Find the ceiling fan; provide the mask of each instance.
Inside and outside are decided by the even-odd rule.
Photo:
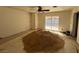
[[[38,6],[38,12],[45,11],[51,11],[48,9],[42,10],[42,7],[40,6]]]
[[[51,6],[54,8],[59,7],[57,6]]]

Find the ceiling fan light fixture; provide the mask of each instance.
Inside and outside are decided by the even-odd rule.
[[[59,6],[53,6],[55,8]]]

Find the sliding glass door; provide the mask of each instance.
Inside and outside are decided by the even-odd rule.
[[[50,30],[54,30],[58,31],[59,29],[59,16],[46,16],[45,19],[45,29]]]
[[[51,28],[52,24],[51,21],[52,23],[51,16],[46,16],[45,19],[45,29],[49,29],[49,31],[52,27]]]

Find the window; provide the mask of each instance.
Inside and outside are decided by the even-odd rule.
[[[45,29],[53,30],[57,30],[58,32],[59,26],[59,16],[46,16],[45,19]]]

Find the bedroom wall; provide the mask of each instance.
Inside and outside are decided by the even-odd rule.
[[[38,13],[31,13],[31,29],[34,30],[38,28]]]
[[[71,16],[71,21],[70,25],[71,35],[74,33],[73,30],[73,26],[74,22],[73,24],[74,18],[74,13],[79,12],[79,7],[78,6],[74,8]],[[79,18],[78,20],[78,27],[77,31],[78,29],[77,34],[77,41],[79,45]]]
[[[30,13],[20,10],[6,7],[0,7],[0,37],[6,37],[20,32],[25,31],[30,29]]]
[[[35,29],[35,13],[31,13],[31,17],[30,15],[31,21],[30,20],[31,23],[31,29]]]
[[[38,13],[35,13],[35,29],[39,28],[38,27],[38,21],[39,23],[38,18]]]
[[[70,10],[67,11],[55,12],[50,13],[46,14],[42,13],[44,14],[39,13],[41,14],[38,14],[38,20],[39,24],[38,22],[40,28],[44,29],[45,25],[45,16],[59,16],[60,17],[59,26],[59,30],[61,31],[65,31],[70,30],[70,23],[72,11]]]
[[[38,28],[45,29],[44,27],[45,23],[45,14],[43,13],[38,13]]]

